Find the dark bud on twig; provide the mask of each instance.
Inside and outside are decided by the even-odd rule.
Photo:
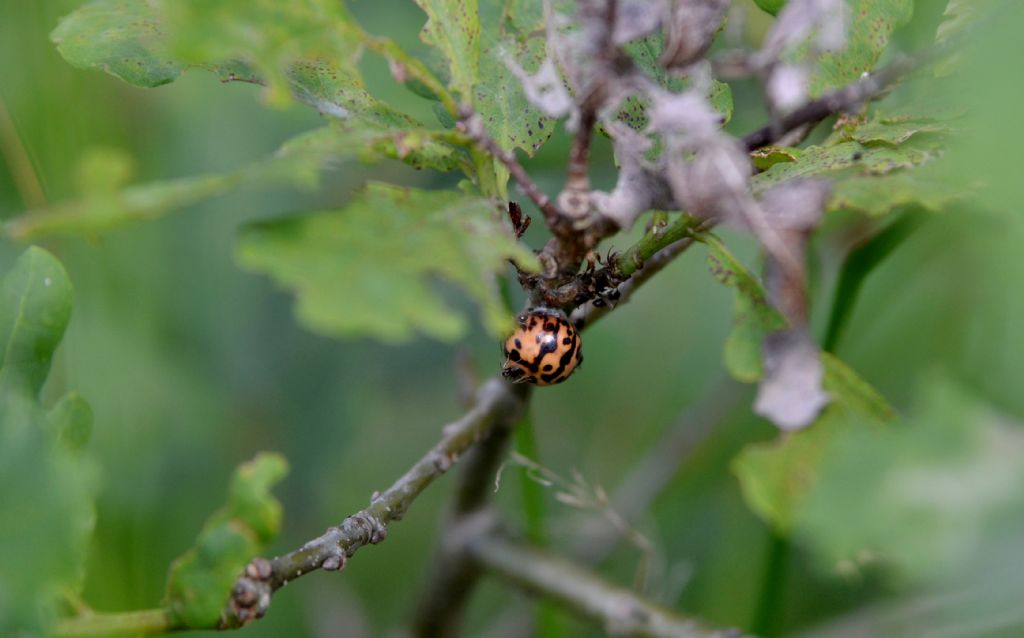
[[[246,566],[245,573],[247,577],[256,580],[265,580],[269,579],[272,573],[272,565],[267,559],[258,557],[254,559]]]
[[[665,48],[659,61],[665,68],[683,68],[703,57],[709,48],[721,26],[729,4],[728,0],[673,0],[669,16],[664,26],[665,34]]]
[[[225,626],[234,626],[235,620],[239,624],[244,625],[253,620],[261,618],[266,612],[270,604],[272,591],[271,579],[273,570],[270,561],[264,558],[255,558],[247,564],[242,574],[235,582],[228,605],[228,612],[234,617],[222,621]]]
[[[508,212],[510,220],[512,224],[516,239],[520,239],[529,227],[533,219],[529,215],[525,215],[518,203],[510,201],[508,204]]]

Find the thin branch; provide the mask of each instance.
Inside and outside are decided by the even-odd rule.
[[[543,291],[543,302],[555,307],[573,306],[577,308],[576,316],[600,316],[608,310],[605,304],[595,306],[590,300],[617,289],[620,296],[625,296],[631,288],[647,280],[690,246],[694,239],[714,225],[712,220],[701,220],[681,214],[676,220],[668,225],[649,232],[620,255],[611,257],[605,267],[590,273],[582,273],[567,284],[552,290]],[[625,283],[632,279],[634,283]]]
[[[238,626],[264,615],[275,591],[295,579],[318,569],[341,570],[348,558],[365,545],[379,543],[385,539],[389,523],[401,519],[418,495],[437,478],[446,472],[466,450],[497,428],[506,428],[518,418],[526,392],[525,387],[512,385],[499,378],[493,378],[480,388],[475,406],[458,420],[444,427],[442,439],[386,491],[373,497],[370,506],[348,517],[338,525],[330,528],[321,536],[308,542],[297,550],[270,560],[259,558],[253,560],[236,582],[221,625],[226,628]]]
[[[617,51],[613,37],[618,15],[618,0],[589,0],[579,3],[580,21],[588,28],[587,38],[596,66],[596,71],[585,87],[580,87],[581,93],[578,100],[579,109],[575,134],[569,155],[565,191],[571,194],[584,195],[591,189],[588,174],[590,148],[598,110],[606,100],[608,77],[604,70],[611,70]],[[589,202],[584,202],[582,209],[575,211],[578,218],[589,213]]]
[[[460,120],[458,127],[466,135],[483,151],[498,159],[505,167],[524,193],[544,215],[549,228],[556,234],[566,232],[566,227],[562,213],[554,203],[531,178],[516,157],[513,151],[503,149],[486,131],[481,116],[470,107],[463,105],[459,112]]]
[[[840,89],[831,92],[802,106],[782,118],[779,122],[765,126],[744,136],[742,141],[748,151],[771,145],[788,133],[804,126],[817,124],[829,116],[844,112],[853,111],[866,102],[876,98],[890,89],[907,75],[933,60],[937,55],[936,50],[930,50],[919,56],[901,58],[874,72],[865,75],[859,80]]]
[[[646,600],[630,590],[614,585],[558,556],[508,540],[494,533],[479,533],[474,536],[467,530],[460,530],[469,552],[479,565],[529,592],[557,602],[572,612],[601,624],[608,634],[618,636],[645,636],[663,638],[739,638],[743,635],[737,630],[719,630],[708,628],[698,621],[681,615]]]

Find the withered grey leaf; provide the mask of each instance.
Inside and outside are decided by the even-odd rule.
[[[661,24],[662,18],[668,13],[666,0],[632,0],[621,2],[619,6],[614,27],[613,40],[616,45],[623,45],[631,41],[645,37],[655,32]]]
[[[524,93],[528,101],[546,115],[553,118],[559,118],[569,114],[573,106],[573,101],[551,57],[546,58],[535,74],[531,75],[524,69],[509,55],[504,61],[511,72],[522,84]]]
[[[790,0],[777,17],[765,40],[761,55],[764,65],[771,64],[779,60],[784,54],[794,51],[805,44],[809,44],[813,52],[842,49],[845,43],[848,9],[846,0]]]
[[[665,68],[684,68],[705,55],[722,24],[729,5],[728,0],[673,0],[671,13],[665,25],[665,48],[659,61]]]
[[[753,205],[747,190],[752,171],[748,157],[732,140],[724,138],[701,147],[690,159],[681,151],[671,153],[667,159],[666,176],[676,200],[683,209],[692,214],[704,218],[717,217],[735,227],[746,228],[748,223],[744,212]]]
[[[768,226],[778,230],[809,231],[817,227],[824,213],[825,207],[831,196],[831,183],[821,179],[799,179],[782,183],[767,190],[762,194],[761,204]]]
[[[766,96],[775,112],[780,113],[787,113],[802,105],[807,99],[810,80],[810,70],[806,65],[788,64],[783,63],[775,66],[770,71],[765,88]]]
[[[820,351],[805,327],[778,331],[767,336],[763,344],[763,358],[765,374],[760,384],[754,407],[755,412],[771,421],[782,430],[793,431],[801,429],[811,424],[831,399],[823,388],[824,371]]]

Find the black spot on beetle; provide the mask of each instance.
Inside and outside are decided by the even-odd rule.
[[[553,323],[546,323],[544,326],[544,330],[548,332],[552,332],[556,331],[557,327],[557,325]]]
[[[508,353],[508,357],[511,361],[516,362],[520,361],[521,357],[519,350],[513,350]]]
[[[554,367],[550,364],[546,364],[542,367],[545,372],[549,371]]]
[[[568,337],[566,337],[562,339],[562,344],[567,346],[571,344],[573,340]]]
[[[522,344],[520,339],[519,338],[515,338],[514,343],[517,349],[518,348],[522,348]]]

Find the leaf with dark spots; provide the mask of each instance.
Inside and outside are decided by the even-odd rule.
[[[472,96],[474,87],[480,79],[480,25],[477,0],[417,0],[417,3],[427,16],[427,21],[421,32],[423,42],[436,48],[444,57],[448,67],[451,87],[465,99]]]
[[[75,67],[102,70],[130,84],[145,87],[154,87],[173,82],[181,73],[184,67],[181,63],[168,58],[164,50],[165,32],[161,21],[149,3],[130,0],[103,0],[86,4],[62,19],[50,36],[62,56]]]
[[[862,74],[873,69],[884,52],[894,30],[909,21],[913,12],[913,0],[849,0],[849,18],[847,22],[846,45],[842,50],[823,54],[816,64],[816,69],[810,80],[809,95],[816,98],[829,91],[840,88],[860,78]]]

